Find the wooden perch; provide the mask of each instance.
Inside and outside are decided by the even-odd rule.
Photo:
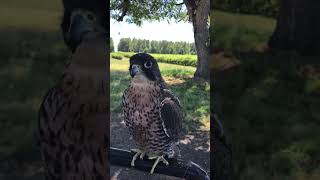
[[[168,166],[164,164],[161,161],[156,167],[154,173],[162,174],[186,179],[187,180],[209,180],[209,176],[207,174],[200,166],[196,164],[191,161],[187,162],[181,160],[173,159],[167,159],[169,163],[169,165]],[[142,160],[141,161],[138,157],[135,162],[135,166],[131,167],[131,161],[135,153],[126,150],[114,148],[110,148],[110,159],[111,165],[113,165],[125,167],[129,168],[134,168],[141,171],[150,172],[154,162],[154,160],[150,160],[146,157]]]

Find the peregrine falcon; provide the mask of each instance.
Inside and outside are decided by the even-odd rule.
[[[123,94],[122,103],[125,123],[138,148],[131,150],[136,153],[131,162],[131,166],[134,166],[135,159],[140,155],[141,160],[146,154],[149,159],[156,159],[156,160],[150,172],[152,174],[157,164],[161,161],[167,165],[169,164],[165,157],[171,158],[179,155],[178,144],[179,135],[181,130],[181,124],[183,117],[182,108],[177,97],[174,96],[172,92],[168,90],[160,72],[159,67],[155,59],[150,55],[143,53],[141,53],[131,56],[129,71],[132,79],[128,87]]]
[[[64,18],[62,25],[63,33],[67,45],[73,53],[70,61],[66,66],[63,74],[61,78],[48,92],[44,98],[39,111],[39,140],[45,177],[46,180],[81,180],[85,179],[98,180],[105,180],[109,179],[107,159],[108,139],[108,134],[109,104],[108,100],[109,94],[107,83],[107,63],[108,59],[107,46],[107,39],[109,38],[105,21],[107,21],[102,14],[106,14],[106,11],[101,10],[102,5],[106,6],[105,2],[101,0],[100,6],[96,4],[99,1],[91,1],[91,3],[77,4],[67,4],[67,2],[76,3],[80,3],[85,1],[70,1],[64,0],[65,9]]]

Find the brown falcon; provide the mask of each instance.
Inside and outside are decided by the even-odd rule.
[[[107,33],[106,12],[104,9],[106,5],[104,0],[98,1],[80,1],[64,0],[65,11],[62,26],[63,33],[66,43],[73,53],[70,61],[66,66],[63,74],[60,80],[48,92],[45,96],[39,111],[39,138],[45,176],[47,180],[81,180],[85,179],[98,180],[105,180],[109,179],[107,159],[108,138],[109,110],[109,91],[107,85],[107,63],[108,59],[107,46],[107,40],[109,37]]]
[[[131,165],[134,166],[135,159],[140,155],[141,160],[146,154],[149,159],[156,159],[156,160],[150,172],[152,174],[157,164],[161,161],[168,165],[168,161],[164,157],[172,157],[180,154],[177,147],[181,126],[181,122],[183,117],[180,103],[177,97],[174,96],[172,92],[168,90],[162,77],[156,60],[150,55],[144,53],[140,53],[131,57],[129,71],[132,78],[128,88],[124,91],[122,102],[125,123],[129,130],[138,148],[132,150],[136,153],[131,161]]]

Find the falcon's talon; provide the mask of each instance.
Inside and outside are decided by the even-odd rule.
[[[146,152],[142,152],[140,155],[140,159],[143,160],[144,156],[145,156]]]
[[[140,159],[142,159],[145,154],[145,152],[141,150],[137,149],[131,149],[132,152],[136,152],[136,153],[133,157],[131,163],[132,168],[135,164],[134,163],[138,156],[140,155]]]
[[[139,149],[130,149],[130,151],[137,153],[138,152],[143,152]]]
[[[164,157],[164,155],[160,156],[153,156],[147,157],[152,160],[152,159],[156,159],[155,163],[154,163],[150,172],[150,174],[153,174],[155,168],[160,161],[161,161],[166,165],[167,165],[168,167],[169,163]]]

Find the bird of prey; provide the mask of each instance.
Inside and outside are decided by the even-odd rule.
[[[122,103],[125,123],[138,148],[131,150],[136,153],[131,162],[132,167],[139,154],[141,160],[146,154],[149,159],[156,159],[150,172],[152,174],[157,164],[161,161],[167,165],[169,164],[165,157],[171,158],[175,156],[179,156],[178,141],[181,128],[181,124],[183,117],[182,108],[178,99],[173,93],[166,88],[166,85],[162,77],[156,60],[150,55],[142,53],[131,56],[129,71],[132,79],[128,87],[123,94]]]
[[[106,10],[107,6],[104,0],[98,1],[88,1],[81,0],[75,1],[71,1],[64,0],[64,6],[65,10],[62,25],[64,40],[73,53],[70,62],[68,62],[61,78],[47,93],[44,98],[39,111],[39,137],[40,149],[43,161],[43,166],[46,180],[81,180],[85,179],[96,180],[105,180],[109,179],[107,149],[109,145],[108,135],[109,111],[109,90],[107,84],[107,62],[109,58],[107,51],[107,40],[109,37],[106,24],[107,18]]]

